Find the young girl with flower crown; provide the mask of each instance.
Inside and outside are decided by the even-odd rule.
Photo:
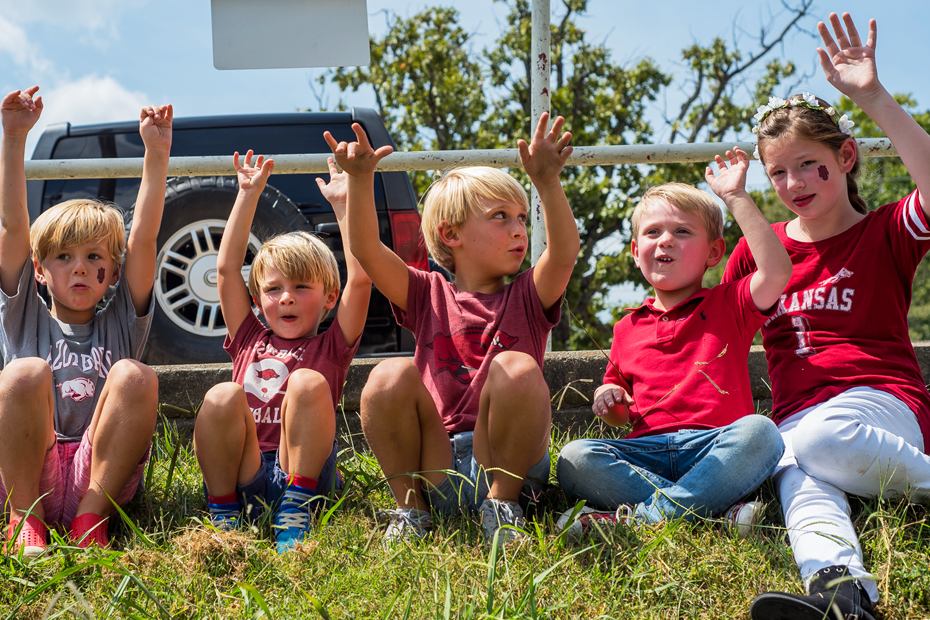
[[[865,566],[851,519],[846,493],[871,497],[910,493],[913,499],[930,498],[930,399],[908,336],[907,316],[914,272],[930,245],[930,137],[896,102],[879,81],[875,63],[876,23],[870,20],[868,40],[863,44],[848,12],[843,14],[844,25],[835,13],[829,16],[836,40],[822,22],[817,26],[826,48],[817,50],[827,80],[861,107],[891,139],[918,189],[899,201],[871,211],[858,194],[859,152],[848,120],[823,101],[806,93],[759,108],[758,154],[780,199],[798,217],[773,226],[793,261],[793,276],[776,310],[762,328],[773,394],[773,416],[787,447],[774,476],[794,554],[810,595],[769,592],[757,597],[750,608],[753,619],[848,617],[869,618],[879,590]],[[724,282],[741,278],[756,269],[747,245],[741,241],[728,262]]]

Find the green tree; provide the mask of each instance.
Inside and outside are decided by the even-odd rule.
[[[381,112],[401,149],[513,148],[517,139],[530,135],[529,82],[531,63],[531,8],[529,0],[498,0],[511,8],[498,41],[486,49],[476,53],[454,9],[433,7],[406,19],[389,15],[387,35],[372,39],[372,59],[369,68],[337,69],[324,76],[344,90],[372,89]],[[796,71],[792,64],[770,59],[771,53],[807,14],[813,0],[802,0],[786,10],[785,24],[772,33],[763,29],[748,53],[715,38],[708,46],[693,45],[682,52],[687,74],[676,79],[648,57],[627,68],[615,62],[606,46],[592,43],[574,19],[587,11],[587,0],[562,0],[554,12],[551,29],[551,111],[565,117],[575,145],[619,145],[655,143],[656,130],[647,118],[656,101],[673,82],[687,93],[678,117],[666,119],[672,142],[695,142],[731,139],[749,126],[757,101]],[[628,252],[629,234],[628,220],[637,201],[648,186],[668,181],[703,182],[704,165],[567,167],[562,179],[579,227],[581,246],[578,262],[566,295],[566,312],[553,334],[553,348],[593,348],[589,334],[602,346],[609,344],[611,321],[601,321],[606,309],[613,315],[608,292],[619,283],[644,283]],[[428,187],[429,175],[412,175],[418,193]],[[512,172],[529,187],[521,169]]]

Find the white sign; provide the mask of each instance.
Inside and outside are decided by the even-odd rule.
[[[360,66],[370,64],[370,55],[366,0],[211,0],[214,61],[215,69],[249,69]]]

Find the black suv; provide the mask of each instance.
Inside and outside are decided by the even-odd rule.
[[[154,293],[156,301],[155,314],[143,361],[152,364],[197,363],[230,361],[221,347],[226,334],[216,284],[216,255],[223,230],[238,190],[235,174],[229,176],[169,178],[167,185],[165,209],[158,237],[158,254]],[[374,147],[394,144],[376,111],[357,107],[349,112],[175,118],[173,125],[172,156],[228,155],[232,172],[232,153],[251,149],[257,154],[330,153],[322,133],[328,129],[337,140],[354,141],[351,123],[360,122]],[[343,284],[345,280],[344,252],[335,215],[314,181],[318,174],[273,175],[257,207],[244,273],[245,278],[254,253],[268,236],[296,229],[320,233],[339,260]],[[49,126],[40,138],[32,159],[124,158],[144,156],[144,147],[135,121],[74,127],[67,123]],[[381,172],[375,174],[375,195],[382,241],[412,266],[429,269],[414,191],[405,172]],[[117,204],[124,212],[128,230],[140,182],[139,178],[30,181],[28,185],[28,206],[31,220],[53,205],[72,198],[94,197]],[[413,336],[396,324],[387,301],[375,288],[359,350],[360,355],[391,355],[413,352]],[[331,312],[321,329],[328,327],[335,314]]]

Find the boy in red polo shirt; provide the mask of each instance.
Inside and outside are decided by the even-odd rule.
[[[674,183],[651,188],[636,208],[631,221],[633,258],[656,293],[615,325],[610,360],[602,386],[596,390],[592,411],[611,426],[632,425],[625,439],[586,439],[570,442],[560,453],[556,473],[563,490],[589,504],[570,526],[571,510],[558,523],[580,534],[592,520],[618,520],[622,507],[633,519],[648,522],[677,518],[693,519],[723,513],[745,533],[760,511],[757,504],[734,504],[768,478],[784,449],[773,421],[754,412],[746,358],[754,335],[774,308],[791,275],[791,264],[784,248],[744,188],[749,159],[743,151],[727,152],[729,165],[718,155],[719,175],[707,167],[706,181],[735,217],[761,267],[749,277],[708,289],[701,286],[704,272],[724,258],[725,246],[721,209],[709,195],[688,185]]]

